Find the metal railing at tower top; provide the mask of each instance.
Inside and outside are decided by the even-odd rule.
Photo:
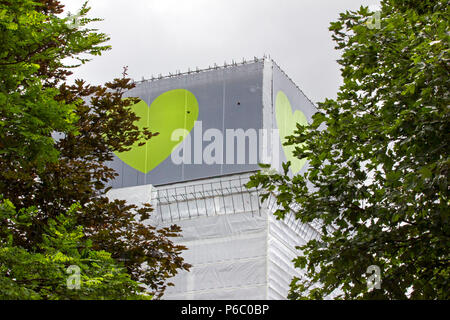
[[[253,215],[261,216],[261,212],[260,191],[255,188],[249,189],[244,186],[249,180],[249,174],[230,177],[221,177],[205,180],[201,180],[188,183],[179,183],[175,185],[169,185],[157,187],[152,190],[152,203],[159,218],[163,221],[172,221],[195,218],[201,216],[208,216],[241,213],[250,213]]]
[[[261,202],[260,195],[265,191],[255,188],[248,189],[245,185],[250,179],[252,172],[230,176],[225,176],[156,187],[152,189],[151,194],[152,204],[156,211],[156,215],[161,222],[171,222],[202,217],[243,213],[248,213],[252,216],[260,217],[267,214],[272,215],[280,206],[277,202],[276,197],[272,195],[267,198],[264,202]],[[319,220],[308,223],[303,223],[296,217],[297,205],[293,204],[290,211],[282,221],[292,230],[306,240],[320,237],[322,225]]]

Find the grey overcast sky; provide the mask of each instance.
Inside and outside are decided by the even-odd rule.
[[[256,56],[270,55],[314,103],[328,98],[334,98],[341,82],[339,67],[335,60],[339,57],[328,29],[330,22],[337,20],[340,12],[357,9],[362,5],[373,7],[379,4],[379,0],[166,0],[90,0],[89,5],[92,9],[89,16],[105,19],[94,26],[111,37],[112,50],[75,70],[71,80],[75,78],[82,78],[93,84],[99,84],[121,75],[123,65],[129,67],[129,76],[137,80],[171,72],[192,70],[198,67],[202,69],[214,64],[223,65],[224,62],[248,60]],[[66,12],[76,13],[85,0],[61,0],[66,6]]]

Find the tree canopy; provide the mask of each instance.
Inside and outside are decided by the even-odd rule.
[[[12,234],[18,226],[32,223],[30,217],[37,213],[33,207],[17,212],[11,202],[7,200],[0,203],[0,219],[9,221],[8,228],[2,229],[2,233],[0,249],[0,299],[130,299],[151,299],[150,295],[144,292],[137,282],[132,280],[125,267],[113,259],[110,253],[102,250],[98,251],[92,249],[92,241],[84,237],[82,225],[76,225],[76,213],[77,205],[73,205],[68,212],[49,220],[42,235],[42,241],[32,250],[27,250],[22,247],[14,245]],[[80,279],[72,283],[70,276],[76,272]],[[72,273],[70,267],[77,269]]]
[[[123,201],[110,201],[106,196],[108,182],[118,174],[106,164],[113,159],[113,151],[125,151],[138,140],[144,137],[148,139],[157,134],[144,129],[140,130],[134,123],[139,119],[128,106],[137,99],[123,99],[122,94],[135,86],[126,74],[101,86],[91,86],[81,79],[70,85],[64,82],[74,66],[65,64],[68,58],[83,63],[89,62],[89,55],[98,55],[109,49],[106,35],[88,27],[89,23],[99,19],[86,18],[89,10],[86,4],[82,7],[76,25],[68,17],[62,17],[64,7],[56,0],[0,1],[0,192],[1,197],[0,233],[1,237],[0,264],[0,281],[10,290],[2,297],[55,299],[78,298],[97,299],[142,297],[144,290],[148,290],[157,298],[163,294],[169,279],[179,271],[190,269],[179,254],[186,248],[174,244],[170,238],[179,236],[180,228],[176,226],[158,229],[146,223],[153,209],[148,205],[138,208]],[[63,269],[75,264],[82,269],[82,290],[76,292],[64,290],[66,275]],[[38,266],[42,266],[41,271],[36,272]]]
[[[297,125],[297,130],[287,143],[295,145],[294,156],[310,160],[306,172],[293,176],[287,172],[289,162],[282,173],[269,175],[260,173],[252,177],[248,187],[260,186],[265,190],[263,198],[274,195],[281,208],[274,213],[281,218],[293,210],[297,219],[305,223],[316,221],[322,225],[321,238],[310,241],[300,248],[300,255],[294,262],[296,267],[305,269],[305,276],[292,281],[289,297],[293,299],[319,299],[330,297],[349,299],[448,299],[450,274],[449,253],[450,241],[449,218],[449,85],[449,9],[447,1],[383,0],[377,15],[362,6],[359,10],[342,13],[339,19],[330,26],[337,49],[341,52],[340,64],[343,82],[336,99],[328,99],[321,103],[310,125],[305,127]],[[367,269],[372,265],[380,267],[381,289],[369,287]]]
[[[74,111],[75,105],[55,99],[58,92],[54,85],[71,73],[62,60],[72,58],[83,64],[89,60],[80,54],[99,55],[110,47],[102,44],[109,39],[106,35],[84,27],[95,19],[83,18],[80,22],[80,28],[71,28],[67,19],[58,17],[63,11],[62,7],[57,1],[49,0],[44,1],[18,0],[16,1],[0,1],[0,101],[1,107],[0,140],[1,156],[15,156],[11,165],[33,165],[56,160],[57,152],[53,146],[52,131],[67,132],[77,130],[73,124],[76,119]],[[83,16],[89,11],[85,5],[79,13]]]

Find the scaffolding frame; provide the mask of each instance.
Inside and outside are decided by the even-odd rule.
[[[152,203],[156,209],[156,212],[162,222],[170,221],[171,222],[203,216],[214,216],[250,212],[253,216],[256,214],[261,217],[261,212],[262,204],[259,196],[260,190],[256,188],[246,188],[245,185],[249,180],[249,176],[240,176],[225,179],[221,178],[210,181],[203,181],[177,186],[167,186],[157,187],[152,190]]]
[[[241,175],[239,176],[223,177],[206,180],[202,180],[174,185],[166,185],[153,188],[151,192],[152,204],[156,210],[156,214],[162,222],[172,222],[204,216],[213,216],[234,214],[241,213],[251,213],[252,217],[256,215],[260,217],[262,214],[262,208],[266,209],[268,214],[272,214],[278,209],[283,207],[277,203],[276,195],[272,194],[262,203],[260,199],[261,189],[255,188],[248,188],[244,185],[250,181],[250,175]],[[319,240],[322,234],[322,228],[323,224],[319,221],[304,223],[296,217],[299,208],[298,204],[294,203],[290,205],[290,210],[281,221],[302,238],[306,242],[312,239]],[[333,228],[328,227],[327,230],[333,232]]]

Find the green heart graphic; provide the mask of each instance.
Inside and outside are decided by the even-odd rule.
[[[152,170],[167,158],[171,154],[175,147],[181,143],[187,135],[193,128],[199,112],[198,101],[192,93],[184,89],[174,89],[166,92],[157,97],[149,108],[145,101],[141,101],[131,106],[132,110],[141,118],[135,124],[140,128],[148,127],[153,132],[159,132],[159,135],[153,137],[149,140],[138,141],[133,145],[129,151],[115,154],[128,165],[141,172],[146,173]],[[171,134],[178,129],[184,129],[187,131],[180,141],[171,141]],[[141,146],[137,146],[141,142],[146,142]]]
[[[296,110],[292,114],[292,108],[289,100],[285,94],[281,91],[278,91],[276,98],[276,120],[279,131],[280,139],[282,144],[287,141],[286,138],[288,136],[293,135],[296,128],[296,123],[300,123],[302,125],[307,125],[308,123],[306,117],[302,111]],[[293,151],[295,150],[295,146],[291,145],[287,146],[282,145],[285,155],[288,161],[291,161],[291,169],[294,174],[300,171],[305,164],[307,159],[299,159],[293,156]]]

